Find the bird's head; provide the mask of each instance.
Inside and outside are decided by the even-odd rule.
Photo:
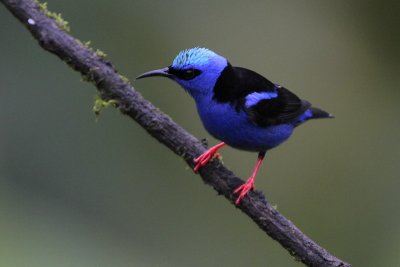
[[[197,47],[195,48],[187,49],[180,52],[175,58],[170,66],[165,68],[151,71],[142,74],[135,79],[139,79],[149,77],[160,76],[169,78],[175,81],[179,84],[195,98],[212,93],[215,84],[220,75],[229,62],[225,58],[206,48],[201,48]]]

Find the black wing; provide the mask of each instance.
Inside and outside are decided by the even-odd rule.
[[[309,102],[302,100],[287,89],[271,82],[267,79],[256,72],[243,68],[236,67],[234,72],[237,72],[243,83],[242,86],[245,88],[254,88],[251,93],[246,90],[246,95],[239,102],[242,107],[249,115],[252,122],[259,126],[263,127],[290,122],[306,111],[311,106]],[[272,91],[276,92],[275,96],[268,99],[264,99],[261,97],[259,101],[253,105],[247,106],[246,103],[246,97],[254,92],[270,92]],[[272,84],[273,90],[271,87]]]
[[[243,106],[243,108],[249,115],[251,121],[257,125],[263,127],[290,122],[306,111],[311,105],[309,102],[302,100],[292,93],[287,89],[283,87],[277,87],[277,97],[269,99],[263,99],[254,105],[249,107]]]
[[[249,94],[255,92],[275,92],[276,88],[275,84],[270,81],[257,73],[253,71],[244,68],[238,67],[232,67],[232,65],[228,63],[228,64],[220,75],[214,87],[214,99],[219,102],[236,102],[240,99],[245,97]]]
[[[248,69],[239,67],[232,67],[229,63],[218,79],[214,88],[214,99],[219,102],[229,102],[236,106],[237,111],[242,109],[247,112],[251,121],[255,124],[262,127],[290,122],[305,111],[311,106],[308,102],[301,99],[287,89],[273,83],[261,75]],[[249,105],[246,98],[253,93],[267,93],[268,98],[260,96],[259,100]]]

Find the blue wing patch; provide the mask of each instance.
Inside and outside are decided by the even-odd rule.
[[[245,97],[245,107],[248,108],[255,105],[260,101],[262,100],[266,100],[270,99],[275,98],[279,95],[278,94],[277,92],[255,92],[250,94]]]

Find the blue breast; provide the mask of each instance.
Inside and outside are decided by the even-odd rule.
[[[239,149],[251,151],[265,151],[277,146],[289,138],[295,128],[295,124],[284,124],[265,127],[258,127],[249,120],[247,115],[243,110],[237,111],[230,103],[218,103],[209,96],[206,96],[196,99],[196,102],[199,114],[204,125],[208,132],[213,136],[231,146]]]

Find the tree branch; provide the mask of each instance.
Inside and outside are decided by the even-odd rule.
[[[200,142],[146,100],[119,74],[111,63],[66,32],[66,25],[57,14],[48,12],[42,4],[41,9],[34,0],[0,0],[19,21],[26,26],[31,33],[38,41],[42,48],[56,55],[88,80],[94,83],[101,96],[105,100],[116,100],[120,111],[133,119],[143,127],[146,131],[176,154],[183,158],[190,167],[194,167],[193,158],[204,152],[205,148]],[[252,191],[247,197],[243,199],[238,207],[248,216],[266,233],[281,244],[289,253],[308,266],[334,266],[351,267],[349,264],[333,256],[306,236],[294,225],[269,204],[262,193],[258,191]],[[214,160],[200,170],[200,175],[205,183],[213,187],[218,193],[223,195],[233,204],[233,190],[244,182],[221,164],[218,160]]]

